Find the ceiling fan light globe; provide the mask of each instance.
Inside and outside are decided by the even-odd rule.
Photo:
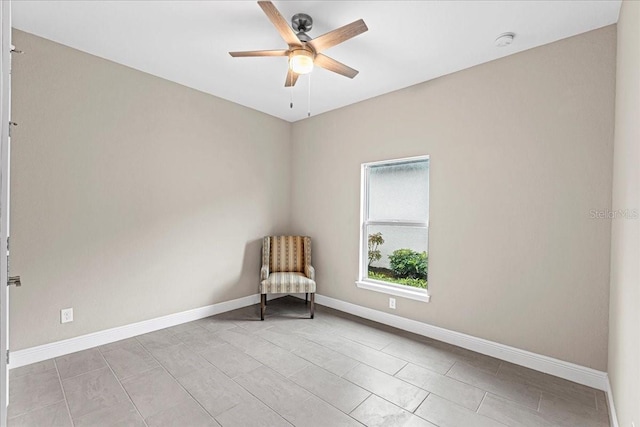
[[[306,53],[301,53],[292,55],[289,62],[290,69],[297,74],[306,74],[310,73],[313,69],[314,64],[312,55]]]

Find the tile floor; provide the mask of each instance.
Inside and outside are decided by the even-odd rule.
[[[540,426],[603,427],[609,425],[605,394],[599,391],[456,347],[357,318],[319,306],[314,320],[308,319],[304,303],[290,296],[269,302],[266,321],[259,321],[259,306],[253,306],[20,368],[10,371],[9,426],[269,426],[437,426],[441,427],[504,426]]]

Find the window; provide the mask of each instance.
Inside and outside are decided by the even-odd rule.
[[[358,287],[428,302],[428,234],[429,212],[429,156],[362,164],[362,185],[360,273],[357,283]]]

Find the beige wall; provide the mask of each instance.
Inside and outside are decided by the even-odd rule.
[[[612,158],[615,70],[616,28],[611,26],[482,65],[293,124],[293,229],[314,237],[314,257],[320,294],[598,369],[607,370],[610,221],[590,219],[590,210],[611,207]],[[398,298],[396,311],[388,309],[388,295],[355,287],[358,272],[360,165],[365,162],[421,155],[431,155],[429,283],[433,301],[426,303]]]
[[[612,221],[609,355],[608,368],[620,427],[629,427],[634,420],[636,426],[640,426],[640,218],[636,217],[632,219],[617,218]],[[622,5],[618,25],[615,135],[613,181],[613,210],[628,210],[640,213],[640,3],[625,1]]]
[[[16,350],[257,293],[261,235],[285,231],[289,223],[289,169],[272,167],[274,163],[290,163],[290,123],[22,32],[14,31],[14,43],[27,53],[14,59],[13,80],[13,119],[20,124],[14,133],[12,159],[11,274],[21,274],[23,287],[11,291],[11,349]],[[74,307],[74,323],[59,324],[59,309]]]
[[[615,27],[608,27],[453,74],[291,125],[275,118],[16,30],[15,43],[29,54],[18,57],[14,63],[13,115],[20,125],[14,135],[12,183],[12,274],[22,274],[24,287],[11,293],[12,348],[16,350],[255,293],[261,235],[292,230],[314,236],[314,258],[321,294],[385,311],[388,296],[354,287],[358,266],[360,163],[423,154],[431,154],[430,304],[398,298],[399,315],[603,370],[607,367],[608,298],[610,221],[590,219],[590,210],[611,208],[613,122],[615,73]],[[76,321],[60,325],[59,309],[73,306]],[[271,164],[292,164],[292,171]]]

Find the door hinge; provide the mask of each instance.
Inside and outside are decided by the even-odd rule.
[[[7,349],[6,354],[6,364],[9,365],[10,363],[10,351],[11,350]]]
[[[12,128],[18,126],[18,123],[11,121],[9,123],[8,134],[10,139],[12,135]]]

